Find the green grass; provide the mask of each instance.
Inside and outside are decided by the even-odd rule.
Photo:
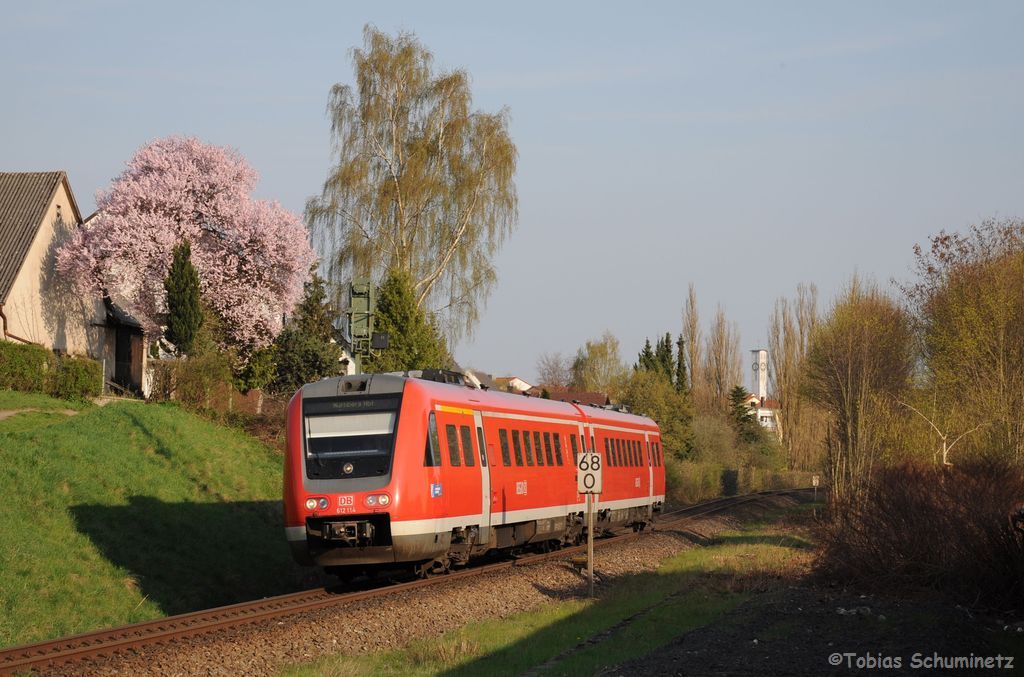
[[[472,624],[435,638],[416,641],[404,649],[359,656],[336,656],[288,669],[289,675],[380,675],[403,674],[426,675],[514,675],[543,666],[541,674],[568,675],[591,675],[602,669],[648,653],[692,629],[705,626],[755,593],[774,588],[795,566],[810,560],[807,541],[790,537],[768,524],[722,535],[706,547],[690,549],[664,561],[657,572],[625,577],[599,600],[577,600],[555,603],[509,618]]]
[[[30,408],[42,410],[82,410],[94,407],[91,403],[77,401],[71,401],[53,398],[42,394],[24,393],[4,389],[0,389],[0,411]]]
[[[283,537],[280,513],[281,456],[242,432],[218,427],[175,406],[121,402],[102,407],[76,405],[40,396],[0,391],[0,409],[39,408],[51,411],[20,414],[0,422],[0,596],[0,646],[23,643],[294,590],[301,573],[291,562]],[[52,413],[52,409],[79,409],[75,416]]]

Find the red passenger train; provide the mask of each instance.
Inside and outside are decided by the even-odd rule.
[[[597,449],[604,460],[603,490],[595,509],[596,528],[644,527],[661,509],[666,489],[659,427],[648,418],[600,408],[477,389],[454,382],[450,372],[412,372],[408,375],[376,374],[337,377],[303,386],[289,402],[284,480],[285,533],[297,562],[339,572],[410,563],[422,574],[441,571],[493,549],[508,549],[526,545],[579,543],[585,536],[585,496],[577,493],[575,458],[582,449]]]

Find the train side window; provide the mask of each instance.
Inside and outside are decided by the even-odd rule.
[[[660,442],[656,442],[654,445],[655,447],[655,452],[658,460],[658,464],[660,467],[663,463],[663,457]]]
[[[523,457],[520,438],[520,432],[517,430],[512,430],[512,438],[515,461],[516,466],[523,466]]]
[[[635,440],[631,441],[631,445],[634,456],[636,460],[636,466],[639,467],[643,465],[641,456],[638,444]]]
[[[621,441],[617,437],[612,440],[613,455],[615,456],[617,466],[625,466],[625,460],[621,453]]]
[[[467,467],[472,467],[475,465],[474,458],[472,440],[472,433],[469,426],[462,425],[460,429],[464,462]]]
[[[487,467],[488,463],[484,436],[482,427],[477,426],[477,436],[481,462],[481,466]]]
[[[533,431],[533,439],[534,443],[533,447],[536,451],[538,458],[541,454],[542,445],[541,438],[541,433],[538,431]]]
[[[616,466],[614,456],[611,450],[611,441],[609,438],[605,438],[605,461],[608,466],[612,467]]]
[[[552,452],[551,436],[550,432],[544,432],[543,436],[544,440],[545,454],[548,466],[554,465],[554,462]]]
[[[533,447],[531,441],[531,435],[530,431],[523,431],[523,441],[528,463],[532,466],[533,452]],[[539,467],[544,465],[543,457],[538,447],[537,451],[536,462]]]
[[[502,459],[504,466],[511,466],[511,461],[509,448],[508,431],[502,428],[503,429],[499,429],[499,437]]]
[[[446,435],[447,439],[450,462],[453,467],[457,467],[461,465],[459,453],[458,440],[458,436],[456,426],[451,424],[446,424]]]
[[[428,431],[427,440],[425,446],[425,458],[424,465],[428,467],[435,467],[441,465],[440,447],[437,430],[436,420],[434,412],[430,412],[428,419]]]
[[[557,465],[562,466],[563,462],[562,450],[559,433],[555,433],[553,437],[555,456],[555,461]]]
[[[573,459],[574,466],[578,466],[578,445],[575,434],[570,434],[569,437]]]
[[[642,444],[642,448],[646,451],[648,466],[652,466],[655,465],[650,445],[650,443],[646,441]]]

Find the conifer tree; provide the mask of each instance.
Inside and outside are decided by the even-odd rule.
[[[634,367],[634,371],[648,371],[654,369],[655,356],[649,338],[645,339],[645,344],[642,350],[638,355],[638,360]]]
[[[738,385],[729,392],[731,422],[741,442],[758,442],[761,438],[761,430],[754,411],[747,406],[748,393],[742,386]]]
[[[187,241],[176,246],[173,251],[173,260],[164,284],[167,295],[168,314],[166,336],[169,341],[175,345],[178,354],[190,354],[197,334],[203,323],[204,317],[200,302],[200,282],[197,270],[191,263],[191,248]]]
[[[654,355],[655,359],[655,369],[665,375],[667,379],[671,382],[674,375],[674,365],[671,335],[667,333],[659,339],[656,346]]]
[[[293,315],[275,341],[273,348],[273,357],[276,364],[276,375],[271,387],[275,392],[290,393],[307,383],[339,374],[341,370],[340,362],[341,349],[333,340],[333,309],[328,301],[324,280],[313,271],[309,282],[304,284],[304,294]]]
[[[685,338],[681,332],[676,342],[677,352],[677,356],[674,383],[677,392],[688,394],[690,389],[686,363]]]
[[[428,316],[417,304],[412,279],[408,272],[392,269],[379,288],[375,318],[375,331],[389,334],[389,347],[364,360],[363,369],[368,372],[387,372],[449,367],[452,361],[446,343],[433,318]]]

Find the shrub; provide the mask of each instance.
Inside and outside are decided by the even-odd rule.
[[[55,369],[55,357],[52,352],[40,346],[21,344],[0,340],[0,387],[25,392],[46,393],[48,381]]]
[[[214,350],[211,350],[177,362],[174,375],[174,386],[177,397],[185,406],[194,410],[210,409],[215,391],[218,387],[229,386],[232,380],[231,360],[228,355]]]
[[[99,396],[102,392],[102,365],[95,360],[81,357],[63,356],[57,362],[57,368],[54,373],[50,394],[58,398],[70,400],[86,400],[90,398]]]
[[[879,470],[859,503],[833,504],[831,521],[824,527],[821,571],[829,576],[877,589],[900,591],[911,587],[943,590],[968,605],[983,604],[992,608],[1019,609],[1024,605],[1024,540],[1011,519],[1011,511],[1019,510],[1024,490],[1024,470],[1005,461],[981,460],[953,468],[925,467],[910,464]]]

